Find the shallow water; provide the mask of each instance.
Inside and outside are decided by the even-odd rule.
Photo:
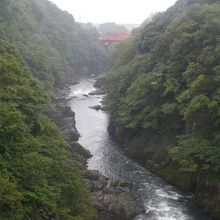
[[[144,213],[136,217],[135,220],[208,220],[209,218],[201,214],[190,199],[190,195],[181,192],[174,187],[168,184],[156,175],[148,171],[126,156],[117,144],[110,138],[107,130],[108,120],[108,115],[104,112],[91,109],[88,107],[100,104],[103,96],[83,96],[93,90],[94,79],[82,79],[80,83],[71,87],[71,92],[69,96],[72,97],[70,104],[72,109],[76,114],[76,126],[81,136],[79,140],[80,144],[90,151],[93,156],[88,162],[88,168],[94,170],[99,170],[100,173],[111,178],[124,180],[131,183],[131,189],[138,197],[144,209]]]

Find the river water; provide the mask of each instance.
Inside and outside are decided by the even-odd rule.
[[[99,170],[100,173],[111,178],[123,180],[131,183],[133,192],[137,195],[144,209],[144,213],[136,217],[135,220],[208,220],[209,218],[201,214],[191,200],[189,195],[179,191],[174,187],[168,184],[156,175],[148,171],[126,156],[116,142],[115,142],[110,138],[107,130],[108,122],[108,115],[102,111],[97,111],[89,108],[89,106],[99,105],[104,96],[99,95],[85,97],[85,95],[94,90],[93,85],[95,81],[94,79],[82,79],[78,85],[71,86],[71,92],[68,97],[72,97],[70,103],[72,109],[76,114],[76,126],[81,136],[79,140],[80,144],[90,151],[93,156],[88,162],[88,168],[92,170]]]

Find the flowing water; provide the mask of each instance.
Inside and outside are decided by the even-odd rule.
[[[108,120],[108,115],[104,112],[91,109],[88,107],[100,104],[103,96],[99,95],[91,96],[84,96],[93,90],[94,79],[82,79],[80,83],[71,87],[71,92],[69,96],[72,97],[70,103],[72,109],[76,114],[76,126],[81,136],[79,140],[80,144],[90,151],[93,156],[88,162],[88,168],[94,170],[99,170],[101,174],[116,179],[124,180],[131,183],[133,192],[137,195],[144,209],[144,213],[136,217],[135,220],[208,220],[209,218],[201,214],[200,213],[191,200],[189,195],[179,191],[174,187],[168,184],[156,175],[148,171],[126,156],[120,148],[120,146],[110,138],[107,130]]]

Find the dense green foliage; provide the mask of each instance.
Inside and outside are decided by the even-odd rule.
[[[84,74],[89,74],[98,72],[102,70],[105,64],[106,54],[102,47],[98,42],[98,33],[95,29],[88,31],[81,28],[79,24],[76,23],[71,15],[58,9],[53,3],[45,0],[15,0],[0,0],[0,38],[11,42],[17,47],[35,76],[42,81],[48,86],[52,86],[55,82],[59,84],[63,81],[67,81],[74,77]]]
[[[165,13],[157,14],[150,23],[145,25],[131,38],[126,42],[119,46],[113,54],[111,62],[111,73],[108,80],[108,94],[105,102],[107,107],[111,113],[114,121],[121,127],[135,130],[136,134],[138,131],[155,134],[159,137],[164,136],[176,138],[176,142],[175,146],[170,146],[169,152],[174,161],[178,162],[181,171],[194,173],[200,175],[219,175],[220,169],[220,68],[220,5],[218,1],[214,1],[180,0]]]
[[[93,219],[95,215],[94,209],[90,203],[90,196],[83,182],[80,172],[73,161],[71,148],[64,140],[57,126],[43,112],[50,99],[52,90],[54,86],[59,86],[66,82],[70,82],[83,74],[90,74],[102,71],[105,64],[106,55],[104,50],[98,42],[98,31],[94,28],[88,31],[75,22],[72,16],[62,11],[49,1],[45,0],[0,0],[0,120],[0,220],[43,219],[49,218],[70,220]]]
[[[91,219],[94,215],[93,209],[91,208],[89,194],[84,186],[79,172],[74,167],[70,157],[70,149],[63,139],[56,125],[47,117],[41,113],[45,104],[47,103],[48,95],[40,82],[33,77],[30,70],[26,67],[14,48],[4,41],[0,41],[0,146],[0,218],[5,220],[20,219],[41,219],[42,213],[45,212],[60,219]]]
[[[128,31],[125,26],[116,24],[117,23],[111,22],[113,23],[104,23],[99,26],[99,31],[103,34],[105,35],[106,34],[118,33],[123,32],[128,32]]]

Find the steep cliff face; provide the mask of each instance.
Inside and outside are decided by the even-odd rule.
[[[159,136],[149,132],[141,131],[135,131],[131,129],[125,129],[114,122],[111,120],[108,129],[109,132],[114,139],[121,143],[124,150],[130,157],[136,159],[145,167],[155,172],[158,172],[164,168],[170,165],[171,161],[171,157],[168,152],[167,149],[175,143],[175,139],[173,137],[163,136]]]
[[[219,134],[220,128],[219,108],[220,104],[219,87],[220,83],[219,79],[220,69],[219,59],[220,49],[220,5],[218,1],[202,1],[191,0],[187,1],[179,1],[164,13],[160,13],[153,18],[152,22],[143,25],[136,34],[116,49],[112,56],[109,76],[107,82],[107,96],[105,100],[105,105],[111,115],[111,120],[109,129],[113,136],[122,143],[126,152],[132,157],[138,159],[146,168],[158,173],[185,190],[189,190],[195,194],[195,198],[203,206],[205,211],[212,213],[214,217],[219,218],[220,203],[219,190],[220,178],[219,174],[220,148]]]

